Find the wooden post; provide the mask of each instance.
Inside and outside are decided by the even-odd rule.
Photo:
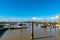
[[[31,39],[34,40],[34,24],[35,23],[31,22],[31,30],[32,36],[31,34]]]

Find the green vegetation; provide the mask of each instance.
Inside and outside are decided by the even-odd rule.
[[[58,22],[34,22],[32,23],[39,24],[58,24]],[[13,23],[17,23],[15,22],[0,22],[0,24],[4,24]],[[23,23],[31,23],[31,21],[27,22],[20,22]]]
[[[58,22],[34,22],[32,23],[39,24],[58,24]],[[27,21],[29,22],[23,22],[26,23],[31,23],[31,21]]]

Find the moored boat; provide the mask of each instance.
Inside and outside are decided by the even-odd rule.
[[[15,25],[13,25],[8,29],[22,29],[27,28],[25,24],[19,24]]]
[[[4,25],[0,25],[0,31],[4,31],[8,29],[9,28],[4,28]]]
[[[41,25],[41,28],[47,28],[47,25]]]

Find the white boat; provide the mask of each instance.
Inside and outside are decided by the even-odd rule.
[[[23,28],[27,28],[25,24],[19,24],[15,25],[11,25],[10,28],[11,29],[18,29]]]

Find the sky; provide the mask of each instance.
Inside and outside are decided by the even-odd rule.
[[[9,18],[13,18],[11,17],[16,18],[27,18],[38,17],[41,18],[39,17],[45,18],[52,17],[50,16],[55,16],[60,14],[60,0],[0,0],[0,18],[7,18],[5,17]]]

